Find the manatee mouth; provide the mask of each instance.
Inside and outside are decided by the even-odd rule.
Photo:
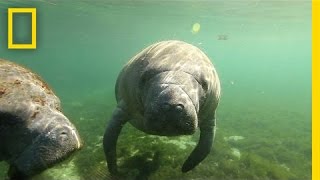
[[[164,118],[153,116],[147,115],[145,121],[145,126],[148,131],[148,133],[156,135],[167,136],[189,135],[193,134],[195,131],[195,124],[190,121],[186,121],[178,119],[170,119],[168,120]]]

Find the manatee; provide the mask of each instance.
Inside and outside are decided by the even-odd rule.
[[[200,137],[196,146],[182,166],[182,172],[186,172],[191,170],[201,162],[208,155],[211,150],[215,135],[216,121],[216,111],[220,97],[220,82],[216,70],[208,57],[199,48],[182,41],[170,40],[156,43],[149,46],[132,58],[124,67],[117,78],[115,90],[117,105],[106,128],[103,140],[103,145],[109,171],[112,174],[117,174],[116,146],[117,140],[123,126],[128,122],[138,129],[148,134],[166,136],[192,135],[199,127],[200,131]]]
[[[0,161],[6,161],[9,165],[8,177],[11,179],[26,179],[37,174],[69,157],[72,153],[81,148],[82,142],[75,127],[61,111],[60,100],[39,76],[27,69],[12,62],[6,60],[0,59],[0,152]]]

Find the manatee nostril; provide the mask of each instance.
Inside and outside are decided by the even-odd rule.
[[[64,142],[68,140],[69,139],[67,133],[63,131],[63,132],[60,133],[60,138],[61,142]]]
[[[177,104],[175,107],[176,110],[180,112],[184,109],[184,106],[181,104]]]
[[[60,139],[61,137],[64,141],[68,136],[68,135],[66,131],[62,131],[60,134]]]
[[[163,103],[162,107],[165,111],[174,110],[180,112],[184,109],[184,105],[182,104],[175,104]]]

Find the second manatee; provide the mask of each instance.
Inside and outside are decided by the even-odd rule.
[[[0,59],[0,152],[0,161],[6,161],[10,166],[8,174],[10,179],[25,179],[37,174],[69,157],[73,152],[81,148],[82,144],[78,133],[75,127],[61,111],[60,100],[39,76],[27,69],[15,63],[6,60]]]

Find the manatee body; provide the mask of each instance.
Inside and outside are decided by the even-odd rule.
[[[73,124],[65,117],[61,111],[60,102],[58,98],[41,78],[29,70],[6,60],[0,59],[0,161],[4,161],[8,162],[10,166],[8,174],[10,179],[24,179],[34,175],[61,161],[67,157],[73,152],[81,147],[81,141],[77,131]]]
[[[149,46],[130,60],[121,71],[118,77],[115,89],[116,94],[117,106],[112,115],[105,132],[103,143],[109,171],[115,174],[117,173],[116,154],[116,145],[119,134],[123,125],[128,122],[138,129],[149,134],[165,136],[192,135],[199,126],[200,132],[200,138],[198,143],[191,154],[182,166],[182,171],[186,172],[192,169],[196,166],[209,154],[214,140],[216,123],[216,110],[220,97],[220,83],[217,73],[208,57],[198,48],[190,44],[180,41],[173,40],[171,41],[163,41]]]

